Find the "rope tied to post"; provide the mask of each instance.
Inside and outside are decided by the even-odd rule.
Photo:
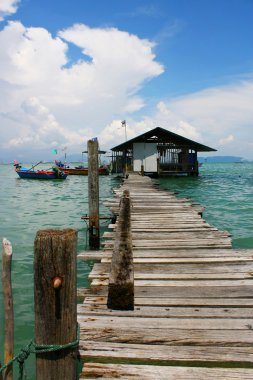
[[[19,366],[19,375],[18,380],[23,380],[25,360],[27,360],[31,353],[36,354],[48,353],[67,349],[73,349],[78,347],[79,346],[80,334],[80,328],[78,323],[77,328],[77,337],[75,341],[69,343],[63,344],[36,344],[32,339],[29,344],[22,348],[21,349],[19,354],[15,356],[6,364],[1,368],[0,369],[0,374],[2,373],[10,366],[16,361],[18,362]]]

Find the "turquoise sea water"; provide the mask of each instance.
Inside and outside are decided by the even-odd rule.
[[[36,233],[39,229],[56,228],[73,228],[78,230],[78,252],[85,250],[87,231],[85,222],[81,220],[81,216],[88,213],[88,178],[84,176],[70,176],[64,181],[27,180],[19,178],[15,172],[12,165],[0,165],[0,179],[1,183],[0,190],[0,234],[1,246],[4,237],[11,241],[13,249],[12,277],[14,301],[15,325],[15,352],[28,343],[34,336],[33,282],[33,246]],[[111,196],[113,187],[117,187],[119,183],[118,179],[111,176],[102,176],[100,180],[100,212],[102,216],[111,214],[103,205],[104,199]],[[91,267],[91,263],[78,260],[78,275],[77,282],[79,287],[84,287],[88,285],[87,277]],[[0,287],[0,359],[3,364],[3,337],[4,333],[3,314],[3,304],[2,281]],[[27,363],[27,380],[35,380],[34,367],[34,357],[30,357]],[[2,274],[2,253],[0,262]],[[40,165],[41,169],[49,166]],[[101,225],[106,224],[101,221]]]
[[[198,203],[205,208],[203,218],[208,222],[221,230],[229,231],[232,235],[232,243],[234,248],[253,248],[253,162],[229,163],[220,164],[216,163],[204,164],[200,169],[200,175],[198,178],[190,177],[170,178],[158,180],[161,186],[177,192],[179,197],[187,197]]]
[[[87,177],[75,176],[70,176],[64,181],[40,181],[19,179],[13,169],[13,165],[0,165],[0,239],[6,238],[11,241],[13,248],[13,268],[12,273],[14,300],[15,324],[15,353],[33,338],[33,245],[36,231],[40,229],[53,228],[74,228],[78,230],[78,251],[86,250],[86,237],[85,222],[81,221],[81,216],[87,213],[88,207],[87,200]],[[163,188],[176,191],[179,197],[187,197],[205,207],[204,219],[220,229],[229,231],[232,235],[234,248],[253,248],[253,163],[227,164],[210,164],[206,163],[200,169],[200,177],[183,177],[154,180]],[[100,215],[109,215],[109,211],[102,205],[104,199],[110,197],[112,193],[112,188],[119,186],[119,180],[112,176],[100,177]],[[78,286],[87,286],[88,282],[87,277],[92,264],[78,261]],[[3,361],[3,335],[4,331],[3,318],[3,302],[2,287],[0,282],[0,360]],[[35,380],[34,367],[34,358],[30,357],[27,363],[27,380]]]

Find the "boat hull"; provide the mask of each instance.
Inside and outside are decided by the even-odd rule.
[[[75,168],[67,166],[67,165],[62,163],[61,161],[55,160],[55,164],[58,169],[66,174],[71,175],[78,175],[87,176],[88,174],[88,167],[81,166],[79,167],[75,167]],[[99,168],[99,175],[109,175],[109,171],[107,167],[108,166],[102,166],[100,167]]]
[[[67,178],[67,174],[62,172],[58,175],[57,173],[48,171],[32,171],[16,170],[16,172],[19,176],[20,178],[25,179],[32,179],[49,180],[53,180],[57,179],[58,180],[62,180]]]
[[[58,166],[58,169],[65,173],[65,174],[72,175],[78,175],[87,176],[88,174],[88,168],[76,169],[78,168],[63,168]],[[99,168],[99,175],[109,175],[109,172],[107,168]]]

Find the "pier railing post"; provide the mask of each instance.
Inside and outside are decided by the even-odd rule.
[[[3,247],[2,266],[2,280],[4,300],[5,331],[4,348],[4,364],[6,364],[11,360],[13,356],[14,340],[14,321],[13,304],[12,289],[11,278],[12,256],[12,245],[8,240],[4,238],[2,243]],[[13,369],[11,364],[10,366],[6,368],[4,376],[5,380],[13,380]]]
[[[64,345],[76,341],[77,325],[76,286],[76,262],[77,240],[77,233],[74,229],[56,230],[42,230],[37,232],[34,245],[34,281],[35,315],[35,343],[38,345]],[[48,379],[53,380],[65,379],[74,380],[77,378],[77,348],[72,347],[53,352],[36,353],[36,380],[43,380]]]
[[[120,202],[120,209],[115,235],[115,240],[111,264],[111,268],[109,278],[108,299],[107,304],[108,308],[119,310],[134,310],[134,276],[133,263],[132,244],[131,221],[131,201],[129,191],[125,190]]]
[[[89,208],[89,247],[92,249],[99,249],[100,245],[99,219],[99,176],[98,153],[98,142],[95,138],[94,140],[88,140],[88,186]]]

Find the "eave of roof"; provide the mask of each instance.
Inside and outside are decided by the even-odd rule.
[[[140,142],[144,142],[169,143],[175,144],[177,146],[182,147],[186,147],[201,152],[215,151],[217,150],[184,137],[176,134],[165,129],[158,127],[146,132],[115,147],[111,148],[112,151],[123,151],[127,149],[132,149],[134,143]],[[157,138],[152,139],[153,135]]]

